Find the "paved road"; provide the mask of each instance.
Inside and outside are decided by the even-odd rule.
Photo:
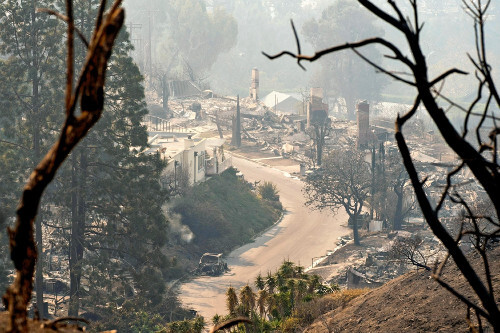
[[[304,201],[301,191],[303,183],[299,180],[279,170],[263,166],[254,162],[233,156],[233,165],[244,173],[245,179],[249,181],[259,180],[272,182],[277,185],[281,201],[286,210],[285,215],[281,222],[271,228],[253,242],[235,250],[228,255],[227,260],[230,272],[220,277],[212,277],[202,276],[180,286],[180,299],[185,306],[195,309],[198,313],[206,318],[208,323],[215,314],[226,314],[225,293],[229,285],[238,288],[248,283],[253,285],[255,278],[259,273],[265,274],[269,271],[275,271],[285,258],[306,267],[310,266],[313,257],[322,256],[329,250],[335,249],[335,243],[338,237],[349,233],[349,229],[341,226],[348,220],[345,213],[340,211],[335,217],[331,214],[312,211],[303,205]]]

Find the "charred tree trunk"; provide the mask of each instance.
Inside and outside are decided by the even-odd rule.
[[[316,157],[317,165],[320,166],[321,166],[322,162],[323,148],[324,140],[324,136],[320,132],[321,130],[315,127],[316,134],[317,138],[316,143]]]
[[[360,215],[358,214],[354,214],[350,216],[352,221],[353,234],[354,244],[358,246],[360,245],[359,233],[359,229],[358,220]]]
[[[217,110],[215,114],[216,124],[219,135],[220,138],[223,139],[223,134],[222,129],[220,125],[220,121],[219,117],[218,112]]]
[[[401,230],[402,228],[403,212],[402,214],[403,206],[403,189],[398,187],[396,184],[394,187],[394,193],[396,194],[397,198],[396,208],[395,211],[393,225],[393,230]]]
[[[31,72],[32,78],[32,95],[33,125],[33,159],[35,166],[40,158],[40,124],[41,120],[39,94],[39,81],[38,77],[39,73],[38,66],[38,56],[36,22],[36,1],[32,0],[31,13],[30,12],[31,18],[32,38],[31,42],[32,56]],[[41,215],[39,218],[35,220],[35,236],[37,247],[38,256],[36,264],[35,274],[36,296],[36,305],[40,318],[44,318],[45,316],[43,302],[43,239],[41,221]]]
[[[316,151],[317,155],[317,166],[321,166],[322,162],[322,146],[319,142],[317,145]]]
[[[80,299],[81,295],[80,291],[82,270],[81,270],[84,251],[85,210],[85,181],[87,173],[87,166],[86,149],[80,150],[80,163],[79,166],[76,155],[73,158],[72,181],[73,190],[71,208],[72,218],[69,271],[70,269],[70,300],[68,310],[68,316],[78,316],[80,305]]]
[[[237,105],[236,114],[233,118],[233,128],[232,132],[233,132],[231,143],[231,145],[232,145],[239,148],[241,145],[241,120],[240,113],[239,94],[237,97]]]

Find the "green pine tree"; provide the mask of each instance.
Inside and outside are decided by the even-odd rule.
[[[0,176],[2,187],[0,191],[0,204],[8,221],[14,216],[16,202],[28,173],[41,158],[51,142],[55,131],[55,125],[62,115],[62,106],[56,102],[61,100],[62,93],[60,77],[61,60],[58,46],[62,35],[55,20],[44,14],[36,12],[36,8],[54,5],[52,0],[29,1],[5,0],[0,3],[0,53],[5,59],[0,66],[2,81],[0,88],[0,95],[3,100],[0,112],[0,150],[2,151],[0,164],[4,172]],[[42,218],[40,214],[35,223],[36,239],[39,253],[36,270],[36,302],[41,316],[43,316],[43,283]]]
[[[101,119],[73,153],[48,190],[47,201],[55,209],[45,209],[50,228],[49,232],[59,236],[59,242],[64,246],[55,249],[54,254],[63,257],[69,253],[69,288],[70,298],[68,315],[77,315],[84,306],[95,311],[96,306],[111,303],[122,304],[127,298],[144,305],[154,305],[161,301],[165,285],[163,276],[170,263],[161,251],[167,240],[167,221],[161,209],[166,197],[158,181],[164,165],[157,155],[147,155],[147,132],[140,122],[147,112],[141,74],[129,55],[131,47],[127,34],[123,29],[115,44],[107,73],[105,106]],[[75,26],[89,39],[99,1],[93,0],[74,1]],[[75,40],[76,64],[83,62],[84,44]]]

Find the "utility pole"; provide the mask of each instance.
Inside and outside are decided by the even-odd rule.
[[[152,14],[159,13],[159,10],[153,10],[152,1],[149,1],[149,9],[141,10],[141,13],[147,14],[148,24],[148,30],[146,38],[146,44],[144,48],[145,55],[144,59],[144,70],[148,75],[148,84],[150,85],[152,84],[153,68],[152,64],[153,60],[153,52],[152,43],[153,39],[152,35],[153,33],[152,28],[154,17]],[[130,25],[131,33],[133,29],[139,30],[138,29],[142,28],[142,24],[136,24],[134,28],[131,28],[135,25]]]

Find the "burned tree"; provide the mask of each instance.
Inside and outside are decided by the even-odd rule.
[[[413,235],[410,237],[397,237],[394,241],[392,246],[390,250],[390,256],[395,259],[404,263],[408,262],[418,268],[422,268],[429,271],[432,269],[427,265],[428,257],[425,256],[422,250],[423,239],[418,235]]]
[[[314,144],[315,156],[315,163],[319,166],[321,166],[324,147],[325,143],[325,139],[331,132],[331,120],[328,116],[328,105],[323,102],[323,90],[320,88],[311,88],[309,101],[307,104],[306,117],[307,115],[307,128],[306,132],[310,137]]]
[[[72,1],[66,0],[66,16],[51,10],[43,10],[59,17],[67,23],[67,61],[65,103],[66,117],[59,138],[34,170],[24,188],[20,202],[17,209],[17,221],[14,229],[9,228],[11,255],[16,271],[15,279],[3,297],[4,303],[10,314],[10,332],[27,332],[27,306],[30,300],[33,287],[33,277],[37,254],[37,250],[33,234],[33,228],[37,214],[40,201],[44,191],[65,159],[76,145],[87,133],[100,117],[103,110],[105,73],[114,42],[123,24],[124,18],[124,11],[120,6],[122,1],[116,0],[111,7],[108,13],[104,15],[106,1],[102,1],[98,14],[96,25],[90,41],[84,41],[88,47],[86,59],[78,78],[74,81],[74,35],[79,32],[75,27],[73,17],[73,6]],[[74,114],[79,100],[81,110],[80,114]]]
[[[340,208],[344,209],[348,215],[353,229],[354,241],[356,245],[360,245],[358,229],[362,210],[367,199],[368,199],[371,186],[371,178],[368,163],[365,162],[363,153],[358,151],[338,151],[329,153],[326,157],[322,167],[306,178],[306,183],[303,190],[307,200],[305,204],[319,210],[329,209],[335,212]]]
[[[401,230],[404,220],[415,208],[416,203],[410,191],[413,191],[409,183],[408,175],[399,155],[399,153],[393,152],[386,154],[383,150],[382,144],[375,158],[375,149],[372,149],[372,167],[373,193],[370,202],[377,214],[376,218],[386,221],[393,230]]]
[[[309,136],[313,142],[315,150],[315,159],[316,165],[321,166],[322,162],[323,152],[325,143],[325,139],[331,132],[331,119],[327,115],[323,115],[315,118],[311,122],[310,127],[305,131]]]
[[[285,55],[295,57],[299,64],[304,60],[314,61],[326,55],[344,50],[351,50],[378,70],[398,81],[413,87],[417,92],[413,106],[407,113],[398,116],[395,125],[395,135],[398,146],[422,212],[431,230],[440,240],[449,253],[433,273],[434,279],[464,303],[470,312],[471,308],[476,313],[477,325],[481,326],[481,318],[486,319],[496,332],[500,332],[500,311],[494,292],[487,250],[488,245],[491,239],[500,235],[500,224],[498,220],[500,213],[500,166],[498,162],[498,142],[497,137],[500,133],[497,111],[500,106],[500,96],[492,75],[492,68],[488,61],[485,29],[486,23],[486,13],[492,1],[472,0],[462,0],[468,15],[472,18],[476,40],[475,50],[468,56],[475,69],[474,75],[477,80],[477,88],[474,100],[466,107],[460,105],[442,93],[440,86],[453,75],[464,75],[468,73],[456,68],[450,68],[434,78],[429,77],[426,57],[421,46],[421,33],[424,26],[420,20],[417,0],[410,0],[410,14],[405,14],[394,0],[387,1],[390,12],[385,10],[368,0],[357,0],[363,7],[383,22],[400,32],[410,52],[408,56],[394,43],[381,37],[375,37],[331,47],[317,52],[312,56],[301,55],[300,43],[294,28],[298,50],[297,54],[286,50],[268,58],[272,59]],[[424,189],[426,178],[416,167],[403,132],[404,125],[417,114],[420,105],[423,105],[446,143],[461,160],[446,176],[446,184],[436,204],[433,205],[430,197]],[[461,191],[461,183],[457,176],[462,170],[469,170],[474,176],[475,182],[479,189],[485,193],[495,212],[494,217],[482,215],[474,210],[470,200]],[[450,256],[477,296],[478,301],[466,297],[443,280],[441,274]],[[457,235],[452,234],[444,225],[440,215],[442,209],[445,204],[453,205],[458,209],[464,210],[472,228],[460,228]],[[387,51],[386,57],[404,66],[409,75],[402,76],[398,67],[396,71],[386,68],[362,54],[360,49],[370,45],[377,45]],[[462,239],[468,236],[472,237],[474,249],[481,259],[481,268],[475,268],[460,246]],[[445,104],[464,113],[461,133],[452,125],[447,112],[443,107]],[[479,220],[488,221],[489,228],[480,228]]]

